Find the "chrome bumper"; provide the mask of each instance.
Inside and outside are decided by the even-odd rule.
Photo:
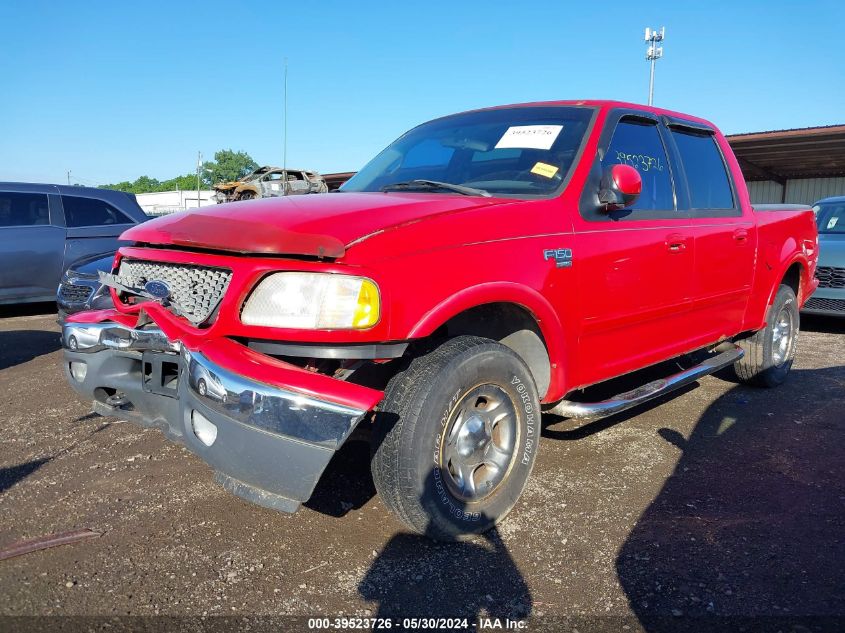
[[[62,342],[64,348],[74,352],[87,353],[92,353],[108,349],[131,351],[144,351],[179,352],[181,348],[179,341],[169,341],[159,328],[130,329],[112,322],[103,323],[64,323],[62,329]]]
[[[168,436],[183,443],[217,470],[217,479],[230,491],[255,503],[291,512],[309,497],[329,460],[368,412],[264,383],[235,373],[208,358],[202,351],[188,349],[176,341],[169,341],[159,328],[130,329],[112,322],[98,323],[64,323],[62,330],[65,359],[65,373],[73,389],[94,401],[94,411],[162,429]],[[210,444],[208,433],[203,434],[198,424],[214,429]],[[85,371],[81,372],[77,363],[84,363]]]

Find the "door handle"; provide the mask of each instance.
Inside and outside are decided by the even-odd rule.
[[[680,253],[686,250],[687,242],[687,237],[679,234],[672,234],[667,237],[666,244],[667,250],[672,253]]]
[[[743,243],[747,242],[748,238],[748,231],[745,229],[737,229],[733,234],[733,239],[739,243]]]

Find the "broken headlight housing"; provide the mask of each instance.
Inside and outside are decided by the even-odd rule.
[[[366,278],[341,274],[294,272],[272,273],[261,281],[246,300],[241,312],[241,322],[247,325],[282,328],[305,329],[368,329],[378,322],[380,314],[380,297],[378,288],[374,282]]]

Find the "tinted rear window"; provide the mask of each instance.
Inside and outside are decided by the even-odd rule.
[[[50,223],[49,214],[48,196],[44,194],[11,192],[0,192],[0,227],[48,225]]]
[[[734,201],[723,158],[712,135],[689,133],[673,129],[673,137],[677,146],[686,176],[689,189],[690,205],[693,209],[734,209]]]
[[[102,226],[133,223],[130,218],[107,202],[97,199],[72,196],[62,196],[62,202],[68,227]]]

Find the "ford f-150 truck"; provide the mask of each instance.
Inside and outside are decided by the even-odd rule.
[[[771,388],[785,381],[796,352],[800,308],[814,290],[818,240],[812,210],[802,207],[752,206],[738,164],[722,134],[706,120],[655,108],[609,101],[561,101],[497,107],[448,116],[417,126],[387,147],[334,194],[231,203],[153,220],[126,231],[111,273],[102,273],[116,308],[73,315],[63,327],[64,365],[69,383],[101,413],[160,428],[211,465],[220,484],[238,496],[270,508],[292,512],[309,498],[330,459],[357,427],[371,431],[373,479],[383,502],[411,529],[445,541],[488,529],[508,513],[522,492],[538,453],[542,412],[586,420],[614,414],[724,368],[733,368],[740,381]]]

